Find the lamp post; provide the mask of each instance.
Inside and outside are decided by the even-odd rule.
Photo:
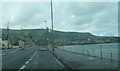
[[[47,21],[45,21],[46,27],[46,31],[45,36],[46,34],[46,45],[48,45],[48,32]]]
[[[53,9],[52,4],[52,0],[51,1],[51,18],[52,30],[53,32]]]
[[[52,47],[54,52],[54,46],[53,48],[54,43],[54,39],[53,32],[53,9],[52,4],[52,0],[51,1],[51,5],[50,3],[51,7],[51,19],[52,31],[52,37],[51,41],[52,39],[51,43],[52,41]]]
[[[9,23],[8,21],[7,32],[7,46],[9,50]]]

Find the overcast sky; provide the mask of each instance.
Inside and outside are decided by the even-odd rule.
[[[64,31],[81,32],[89,32],[95,35],[103,36],[101,35],[110,36],[117,36],[118,34],[118,3],[116,2],[54,2],[53,4],[54,22],[54,29],[57,30]],[[8,24],[9,21],[10,25],[10,28],[17,29],[24,28],[22,29],[27,29],[31,28],[32,29],[45,28],[47,23],[48,28],[49,27],[51,27],[50,14],[50,3],[48,2],[25,2],[17,3],[13,2],[10,2],[6,3],[2,3],[0,7],[2,10],[2,14],[0,17],[0,21],[2,21],[1,25],[0,26],[1,28],[5,28]],[[48,22],[45,22],[46,21]]]

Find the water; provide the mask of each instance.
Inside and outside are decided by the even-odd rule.
[[[88,54],[89,52],[89,55],[94,56],[96,56],[101,57],[101,52],[102,50],[102,58],[111,59],[117,61],[118,61],[118,43],[106,43],[104,44],[95,44],[81,45],[75,45],[63,46],[63,48],[62,49],[74,52]],[[112,52],[112,57],[111,55]]]

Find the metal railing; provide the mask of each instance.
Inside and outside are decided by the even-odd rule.
[[[75,53],[89,56],[96,57],[100,57],[101,61],[103,60],[101,59],[106,59],[110,60],[111,64],[113,61],[117,61],[118,60],[114,60],[113,57],[115,54],[113,56],[113,52],[108,51],[110,52],[104,52],[103,49],[100,49],[100,51],[95,50],[91,50],[85,49],[79,50],[72,48],[66,49],[68,48],[61,47],[59,48],[57,48],[65,51],[67,51]]]

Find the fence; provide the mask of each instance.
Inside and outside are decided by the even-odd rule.
[[[94,57],[100,57],[102,59],[100,60],[105,59],[106,59],[110,60],[111,64],[113,61],[117,61],[117,57],[118,55],[117,54],[119,53],[115,53],[111,51],[111,48],[110,51],[106,52],[105,52],[104,48],[100,45],[98,50],[92,49],[92,50],[81,48],[83,49],[70,48],[60,47],[59,49],[65,50],[66,51],[70,51],[71,52],[80,54]],[[103,52],[103,50],[104,50],[104,51]]]

